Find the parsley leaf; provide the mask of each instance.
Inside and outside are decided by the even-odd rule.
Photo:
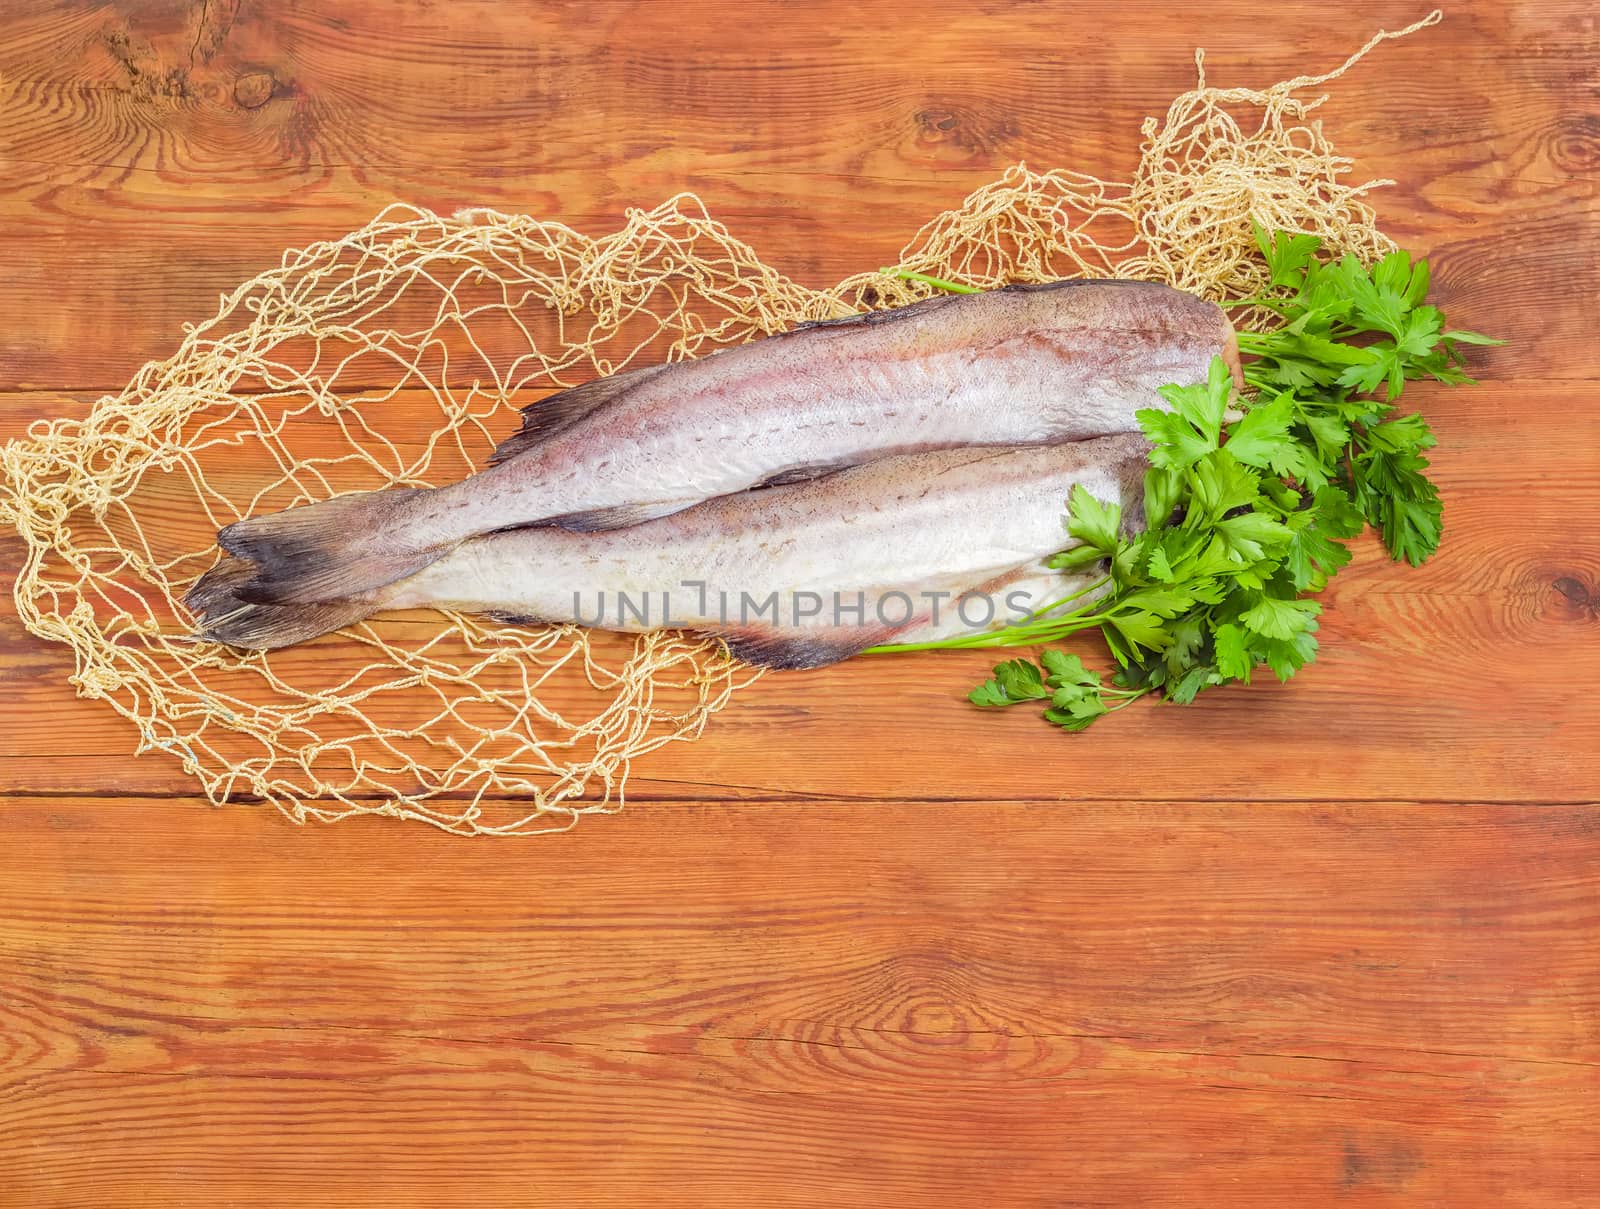
[[[1016,659],[999,664],[994,669],[995,676],[971,691],[969,698],[975,705],[993,707],[1008,705],[1023,701],[1040,699],[1049,696],[1038,668],[1027,660]]]
[[[1102,503],[1091,494],[1079,483],[1071,492],[1068,530],[1071,536],[1076,538],[1089,548],[1106,553],[1113,551],[1117,544],[1121,513],[1120,505]]]
[[[1141,409],[1135,417],[1152,446],[1143,486],[1144,532],[1124,533],[1122,508],[1076,486],[1067,502],[1066,527],[1075,544],[1048,561],[1062,570],[1105,567],[1077,609],[991,631],[887,650],[1044,644],[1089,630],[1098,631],[1117,669],[1109,684],[1073,654],[1048,646],[1034,659],[1008,659],[968,695],[973,704],[989,708],[1044,701],[1043,717],[1063,730],[1076,731],[1150,693],[1186,705],[1209,687],[1249,680],[1262,665],[1285,681],[1315,658],[1322,605],[1304,594],[1319,592],[1352,559],[1347,541],[1371,524],[1394,558],[1418,564],[1435,552],[1442,532],[1441,498],[1426,474],[1435,437],[1420,414],[1399,414],[1394,403],[1410,380],[1467,383],[1462,347],[1501,343],[1485,336],[1446,328],[1444,315],[1425,301],[1430,278],[1428,263],[1396,250],[1369,267],[1350,255],[1324,262],[1317,236],[1256,228],[1256,238],[1272,283],[1267,295],[1245,301],[1275,314],[1280,323],[1269,331],[1237,333],[1253,400],[1236,398],[1232,376],[1221,358],[1214,358],[1205,383],[1161,388],[1165,408]]]

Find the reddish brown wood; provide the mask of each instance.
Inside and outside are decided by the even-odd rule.
[[[1212,694],[1191,710],[1143,705],[1083,736],[1065,739],[1028,712],[980,715],[961,699],[996,658],[981,652],[860,659],[825,671],[770,676],[735,699],[699,743],[668,747],[640,761],[630,791],[638,797],[843,795],[867,798],[1161,799],[1165,796],[1369,799],[1584,800],[1600,782],[1600,715],[1588,682],[1571,671],[1592,656],[1600,585],[1600,553],[1575,539],[1573,518],[1600,510],[1600,464],[1561,466],[1573,450],[1600,448],[1600,410],[1588,406],[1589,386],[1570,384],[1413,391],[1440,433],[1436,464],[1447,507],[1448,537],[1439,555],[1422,569],[1396,566],[1370,541],[1329,592],[1320,660],[1288,687],[1272,681]],[[0,628],[0,665],[8,670],[16,707],[10,728],[0,731],[0,788],[25,791],[185,793],[193,789],[175,758],[159,753],[128,762],[131,731],[103,703],[72,701],[63,686],[73,669],[70,652],[42,645],[14,624]],[[152,526],[182,528],[205,540],[172,491],[155,479],[139,505]],[[280,655],[280,667],[312,670],[350,642],[337,639]],[[39,396],[16,396],[13,407],[24,414],[52,406]],[[372,714],[391,725],[405,722],[390,703],[375,702]],[[239,468],[237,495],[255,490],[250,468]],[[893,735],[894,760],[883,760],[884,735]]]
[[[780,268],[817,285],[883,262],[920,224],[1014,161],[1125,176],[1136,162],[1140,123],[1194,83],[1193,47],[1205,45],[1212,82],[1256,86],[1333,67],[1373,30],[1422,15],[1383,3],[1277,6],[1266,29],[1257,2],[1207,4],[1205,17],[1109,3],[875,5],[869,12],[772,3],[723,7],[709,24],[700,8],[675,2],[510,5],[494,0],[378,7],[366,0],[319,0],[311,4],[198,0],[155,5],[50,3],[18,7],[0,51],[8,119],[0,134],[0,240],[30,252],[0,266],[0,385],[89,388],[119,386],[143,360],[169,350],[181,323],[210,315],[218,294],[278,259],[283,247],[341,234],[395,200],[443,210],[487,204],[557,218],[595,234],[615,227],[623,210],[691,188]],[[1583,317],[1547,303],[1576,275],[1593,274],[1596,221],[1594,102],[1583,86],[1600,44],[1583,0],[1456,6],[1445,25],[1386,47],[1337,84],[1323,117],[1364,176],[1397,179],[1376,201],[1397,237],[1436,256],[1438,299],[1462,322],[1514,338],[1494,365],[1505,376],[1591,376],[1600,366]]]
[[[380,822],[298,831],[266,809],[201,807],[166,757],[129,758],[133,735],[105,704],[73,698],[67,653],[0,624],[0,1205],[805,1205],[1571,1207],[1600,1203],[1600,708],[1595,705],[1600,416],[1593,299],[1600,291],[1595,31],[1588,4],[1469,1],[1438,28],[1385,48],[1338,84],[1322,118],[1359,173],[1401,182],[1376,198],[1386,229],[1434,259],[1437,298],[1456,322],[1512,338],[1481,362],[1489,387],[1414,396],[1438,428],[1449,537],[1427,568],[1394,568],[1368,546],[1330,594],[1323,659],[1292,686],[1228,690],[1192,710],[1139,709],[1074,740],[1025,717],[977,717],[958,700],[983,657],[933,657],[765,679],[715,722],[706,739],[640,761],[629,811],[543,842],[471,843]],[[1213,82],[1254,85],[1333,66],[1373,29],[1413,19],[1389,5],[954,3],[855,5],[168,0],[155,4],[50,1],[6,11],[0,61],[0,438],[36,417],[79,413],[286,247],[346,231],[392,201],[519,208],[600,233],[624,210],[691,187],[774,264],[819,285],[890,257],[919,223],[1017,159],[1123,175],[1137,156],[1138,122],[1192,83],[1191,48],[1204,43]]]
[[[0,1179],[14,1204],[209,1203],[276,1205],[298,1192],[337,1204],[811,1204],[1359,1205],[1587,1206],[1599,1175],[1600,841],[1592,807],[1126,803],[651,804],[553,843],[475,844],[378,824],[299,832],[240,809],[15,798],[3,812],[10,843],[0,853],[0,945],[8,966],[3,1012],[8,1093],[0,1103]]]

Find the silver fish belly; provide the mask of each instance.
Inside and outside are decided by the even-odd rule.
[[[1214,355],[1239,365],[1232,331],[1220,308],[1182,292],[1152,283],[1084,281],[935,298],[912,306],[816,324],[691,361],[630,371],[566,391],[527,409],[523,430],[504,443],[492,468],[438,490],[393,490],[345,497],[240,522],[218,536],[224,549],[257,565],[245,595],[260,602],[312,602],[374,589],[417,571],[469,538],[508,527],[548,523],[583,532],[628,526],[754,486],[793,481],[899,454],[937,449],[1076,441],[1136,429],[1135,412],[1160,404],[1159,386],[1203,381]]]
[[[818,480],[724,497],[628,529],[583,533],[551,527],[517,529],[468,540],[422,570],[390,586],[341,601],[296,605],[252,604],[235,596],[237,564],[225,561],[191,597],[207,637],[244,646],[282,646],[384,610],[435,607],[629,631],[665,626],[720,635],[739,658],[770,667],[812,667],[834,662],[878,643],[988,628],[1019,620],[1090,583],[1092,576],[1051,576],[1041,560],[1074,544],[1063,527],[1067,496],[1077,484],[1136,518],[1148,445],[1135,433],[1062,445],[950,450],[891,457]]]

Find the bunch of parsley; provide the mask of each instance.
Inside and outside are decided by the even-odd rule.
[[[1352,558],[1346,542],[1371,523],[1394,558],[1418,565],[1436,550],[1441,534],[1441,501],[1425,473],[1434,436],[1420,414],[1398,415],[1395,403],[1408,380],[1430,377],[1446,383],[1465,383],[1461,345],[1499,343],[1474,333],[1445,330],[1443,314],[1426,303],[1428,263],[1397,250],[1369,269],[1352,256],[1319,262],[1316,236],[1279,232],[1270,237],[1258,227],[1257,240],[1271,273],[1272,291],[1237,304],[1267,308],[1283,321],[1271,331],[1238,335],[1255,400],[1240,400],[1221,358],[1214,359],[1207,383],[1161,390],[1171,410],[1145,409],[1136,416],[1153,447],[1144,486],[1145,531],[1125,536],[1120,511],[1077,487],[1068,503],[1067,530],[1078,543],[1051,561],[1065,572],[1101,566],[1103,575],[1035,621],[905,649],[1037,645],[1098,628],[1118,668],[1109,684],[1076,656],[1049,648],[1037,660],[1009,659],[968,696],[983,708],[1044,701],[1047,721],[1076,731],[1150,693],[1184,704],[1208,687],[1249,679],[1262,665],[1284,681],[1315,657],[1321,604],[1311,598]]]
[[[1408,380],[1429,377],[1447,384],[1469,383],[1461,346],[1501,343],[1476,333],[1445,330],[1443,313],[1424,302],[1430,279],[1428,264],[1398,249],[1368,269],[1350,254],[1331,264],[1315,259],[1321,241],[1316,236],[1278,232],[1269,237],[1258,226],[1255,236],[1271,273],[1273,293],[1237,304],[1261,306],[1276,313],[1284,323],[1267,333],[1240,332],[1240,350],[1256,359],[1245,367],[1245,379],[1264,399],[1289,396],[1293,435],[1307,453],[1301,481],[1341,483],[1394,556],[1417,566],[1436,550],[1441,533],[1441,508],[1436,489],[1423,473],[1429,465],[1424,454],[1436,441],[1420,414],[1397,416],[1394,404]]]

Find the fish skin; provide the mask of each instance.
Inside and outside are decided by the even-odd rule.
[[[1136,433],[1058,445],[947,450],[891,457],[808,482],[725,497],[627,529],[582,533],[547,526],[510,530],[469,540],[426,568],[393,585],[342,602],[281,605],[242,603],[232,592],[242,574],[237,560],[226,560],[190,594],[203,637],[240,646],[282,646],[387,609],[441,608],[632,631],[667,626],[718,635],[742,658],[770,667],[813,667],[837,661],[879,642],[938,637],[988,626],[976,602],[966,623],[951,603],[964,592],[989,592],[995,600],[996,624],[1091,584],[1094,573],[1066,576],[1045,570],[1043,559],[1076,543],[1064,531],[1065,502],[1076,484],[1123,508],[1130,525],[1137,525],[1148,444]],[[1040,595],[1023,602],[1007,601],[1006,593],[1022,587]],[[930,592],[945,593],[943,616],[936,618]],[[620,609],[618,592],[648,611]],[[806,617],[811,605],[801,594],[816,594],[819,612]],[[765,607],[769,593],[778,594],[775,614]],[[763,608],[740,610],[744,595]]]
[[[577,529],[621,527],[787,476],[821,473],[887,456],[944,448],[1054,443],[1135,430],[1138,409],[1161,405],[1159,386],[1205,381],[1211,357],[1221,354],[1239,373],[1235,335],[1220,307],[1167,286],[1140,282],[1068,281],[968,295],[944,295],[911,306],[814,324],[702,358],[615,376],[615,384],[590,383],[528,409],[527,431],[506,441],[517,453],[466,480],[434,490],[399,490],[353,495],[240,522],[218,535],[224,550],[257,563],[256,578],[240,590],[250,600],[281,603],[336,599],[408,576],[467,538],[505,528],[550,523]],[[564,399],[579,390],[585,407],[567,415]]]

